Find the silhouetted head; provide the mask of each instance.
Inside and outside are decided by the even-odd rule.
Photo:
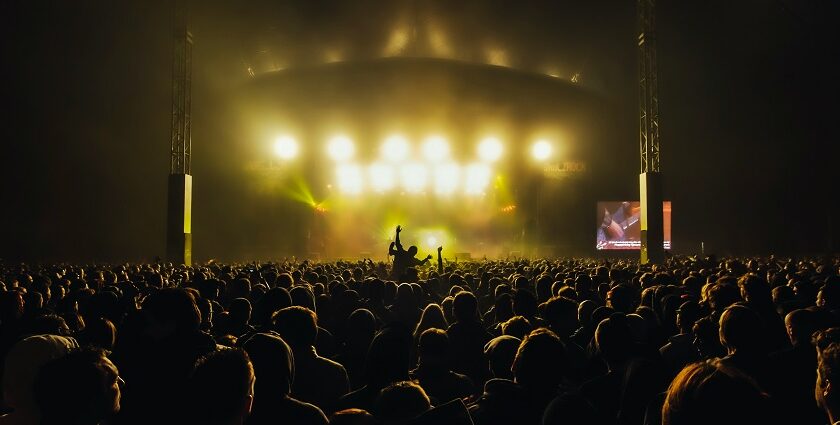
[[[243,420],[247,417],[251,410],[254,394],[255,379],[254,368],[246,351],[239,348],[229,348],[210,353],[197,361],[190,380],[190,393],[193,400],[192,409],[192,417],[195,423],[216,424],[231,424],[239,418]]]
[[[273,319],[273,324],[274,328],[279,334],[294,350],[307,349],[314,345],[317,335],[318,330],[317,325],[317,316],[312,310],[298,306],[293,306],[282,309],[274,314]]]
[[[694,324],[699,317],[700,311],[698,304],[692,301],[686,301],[680,305],[676,312],[676,325],[681,333],[691,333]]]
[[[377,425],[379,424],[373,415],[364,410],[353,408],[351,409],[345,409],[334,413],[330,416],[328,421],[330,425]]]
[[[109,320],[102,317],[85,321],[85,328],[77,335],[83,345],[91,345],[106,350],[113,350],[116,341],[117,331],[115,325]]]
[[[606,297],[606,302],[607,306],[613,308],[615,311],[627,314],[632,313],[635,309],[636,304],[634,290],[630,286],[624,285],[617,285],[609,290]]]
[[[408,253],[411,257],[415,257],[417,255],[418,249],[417,247],[412,245],[412,246],[409,247],[407,251]]]
[[[518,338],[523,338],[530,333],[533,328],[530,322],[524,316],[515,316],[501,324],[502,331],[503,335],[509,335]]]
[[[233,325],[245,325],[251,320],[252,307],[250,301],[244,298],[235,298],[231,303],[229,307],[229,319]]]
[[[142,311],[146,313],[149,326],[146,331],[155,338],[164,338],[176,333],[184,333],[197,331],[200,325],[201,317],[193,296],[188,290],[177,288],[165,288],[150,295],[143,301]]]
[[[516,315],[523,316],[527,318],[532,318],[538,313],[538,306],[537,299],[533,293],[529,290],[519,289],[515,291],[513,298],[513,309]]]
[[[98,424],[104,419],[120,411],[121,395],[121,380],[117,369],[101,349],[86,348],[72,352],[43,366],[40,371],[34,387],[35,399],[40,409],[42,417],[41,424]]]
[[[792,345],[796,346],[802,344],[810,344],[812,335],[818,330],[818,321],[816,313],[810,310],[804,309],[799,309],[785,315],[785,324],[788,335]]]
[[[433,303],[429,303],[424,309],[414,333],[415,338],[418,338],[423,331],[431,328],[448,329],[448,324],[442,309],[440,305]]]
[[[764,324],[758,314],[748,307],[736,304],[726,309],[720,318],[719,325],[720,342],[727,349],[730,354],[737,351],[754,353],[762,351],[764,342],[762,338],[765,334]]]
[[[765,303],[769,304],[772,300],[771,290],[768,284],[764,279],[753,273],[749,273],[739,278],[738,283],[739,288],[742,299],[750,303]]]
[[[624,314],[620,313],[614,313],[609,318],[602,320],[596,328],[595,337],[596,346],[606,361],[610,364],[617,364],[627,359],[632,348],[632,336],[630,327]]]
[[[370,345],[365,364],[366,383],[373,388],[382,388],[394,382],[408,379],[408,374],[412,341],[410,334],[401,326],[385,327],[374,338]]]
[[[373,336],[374,336],[376,329],[376,320],[374,316],[369,310],[360,308],[353,311],[347,319],[347,333],[349,342],[363,342],[366,348]]]
[[[541,328],[532,332],[522,340],[512,366],[512,371],[516,382],[526,388],[551,389],[556,387],[561,383],[566,372],[566,354],[563,344],[554,333],[547,329]]]
[[[489,364],[490,370],[495,378],[512,379],[513,377],[511,369],[521,341],[519,338],[513,337],[508,335],[504,335],[491,339],[484,347],[484,351],[485,357],[489,359]]]
[[[560,336],[564,338],[568,337],[578,328],[579,324],[577,319],[578,311],[578,305],[571,299],[560,297],[553,297],[542,305],[543,312],[543,316],[552,330]],[[588,305],[594,305],[590,300]]]
[[[52,335],[36,335],[25,338],[14,344],[11,349],[6,355],[3,376],[3,399],[6,404],[18,411],[37,411],[34,395],[34,387],[38,372],[43,365],[53,360],[64,356],[72,350],[78,349],[78,344],[74,338]]]
[[[662,425],[692,425],[719,424],[732,425],[750,423],[766,423],[761,419],[768,406],[766,397],[753,380],[735,368],[729,367],[716,360],[711,360],[688,365],[678,374],[669,387],[662,411]]]
[[[383,389],[375,403],[375,407],[374,411],[376,418],[383,422],[388,423],[407,420],[418,416],[431,408],[431,402],[422,387],[415,383],[410,381],[402,381],[393,384]]]
[[[814,393],[817,404],[830,415],[832,420],[836,420],[840,412],[840,367],[840,328],[832,328],[815,333],[813,341],[817,349],[817,376]]]
[[[255,384],[255,393],[262,399],[264,398],[270,400],[278,396],[282,397],[290,394],[294,378],[294,359],[290,347],[277,335],[265,333],[257,333],[250,337],[243,345],[253,365],[255,375],[260,378]]]
[[[463,291],[456,295],[453,302],[453,314],[457,322],[471,322],[477,320],[477,301],[475,297],[471,292]]]
[[[431,328],[424,331],[421,335],[418,342],[419,365],[426,367],[448,368],[450,352],[449,338],[444,330],[435,328]]]

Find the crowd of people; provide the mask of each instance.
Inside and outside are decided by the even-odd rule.
[[[166,264],[82,265],[0,265],[0,342],[3,424],[558,424],[651,425],[775,423],[818,425],[840,421],[840,257],[812,259],[670,257],[665,264],[649,266],[626,260],[559,259],[447,262],[439,248],[437,262],[415,260],[416,248],[404,250],[398,242],[388,250],[394,263],[369,261],[321,263],[291,260],[273,263],[178,265]]]

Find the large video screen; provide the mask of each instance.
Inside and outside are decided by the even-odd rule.
[[[596,250],[637,250],[641,248],[640,213],[640,201],[614,201],[612,202],[597,202],[597,211]],[[672,209],[670,201],[664,201],[663,206],[664,249],[671,250],[671,215]]]

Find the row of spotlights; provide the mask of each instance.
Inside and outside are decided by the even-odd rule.
[[[492,173],[488,165],[480,163],[470,164],[462,169],[458,165],[450,163],[429,167],[420,163],[409,163],[399,167],[385,163],[374,163],[365,170],[361,165],[347,163],[338,165],[336,172],[337,187],[343,194],[359,194],[367,187],[376,192],[387,192],[394,189],[398,186],[403,190],[409,193],[418,193],[427,190],[430,186],[437,195],[449,195],[455,193],[460,189],[467,195],[481,195],[485,192],[492,179]]]
[[[387,138],[382,145],[381,152],[383,158],[392,162],[406,161],[410,157],[411,147],[407,139],[402,136],[395,135]],[[351,160],[355,154],[355,147],[351,139],[345,136],[335,136],[327,143],[327,153],[334,161],[343,162]],[[446,139],[440,136],[432,136],[426,139],[422,147],[423,156],[430,161],[440,162],[448,158],[450,154],[450,147]],[[478,155],[481,160],[487,162],[494,162],[500,159],[504,151],[502,143],[496,137],[489,137],[482,140],[477,147]],[[286,160],[292,159],[297,156],[299,149],[296,140],[289,136],[281,136],[276,139],[274,146],[275,154],[280,158]],[[532,147],[532,156],[539,161],[545,161],[553,155],[553,147],[551,143],[545,140],[538,140]]]

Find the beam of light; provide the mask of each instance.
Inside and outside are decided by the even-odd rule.
[[[361,169],[358,165],[352,164],[343,164],[338,166],[336,170],[337,184],[340,191],[345,194],[354,195],[361,193],[363,188],[363,174]]]
[[[280,158],[286,160],[292,159],[297,156],[299,151],[297,142],[294,138],[290,136],[284,135],[276,138],[273,146],[275,155]]]
[[[434,183],[435,193],[439,195],[449,195],[455,192],[459,186],[460,182],[460,168],[455,163],[448,163],[435,167],[434,172]]]
[[[483,139],[478,146],[478,154],[482,161],[489,162],[495,162],[500,158],[503,152],[503,148],[501,143],[496,137],[488,137]]]
[[[490,183],[491,177],[491,172],[489,167],[485,164],[470,164],[466,169],[464,187],[465,193],[469,195],[480,195],[484,193]]]
[[[416,193],[425,189],[427,182],[427,170],[424,165],[416,163],[410,163],[401,168],[401,173],[402,187],[408,192]]]
[[[284,190],[285,194],[291,199],[313,207],[319,203],[315,199],[313,194],[307,184],[301,176],[294,176],[291,180],[289,185]]]
[[[552,155],[553,147],[548,141],[544,140],[538,140],[532,147],[532,156],[538,161],[544,161],[548,159]]]
[[[346,161],[352,158],[355,152],[355,149],[352,141],[347,136],[335,136],[329,140],[327,147],[328,154],[333,160],[341,162],[342,161]]]
[[[423,154],[426,159],[433,162],[437,162],[445,159],[449,156],[450,150],[449,145],[444,137],[438,136],[430,136],[425,141],[423,147]]]
[[[386,139],[382,147],[382,155],[387,160],[396,162],[404,160],[409,156],[410,148],[408,141],[403,136],[397,135],[392,135]]]
[[[369,182],[372,189],[377,192],[385,192],[393,189],[396,185],[396,180],[397,178],[395,170],[393,166],[383,163],[373,163],[368,169]]]

